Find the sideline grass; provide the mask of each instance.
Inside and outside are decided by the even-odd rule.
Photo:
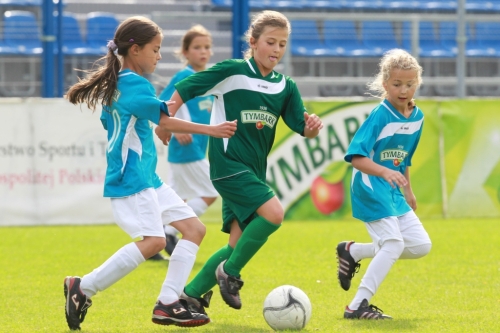
[[[345,292],[339,287],[336,277],[335,245],[342,240],[352,239],[363,242],[370,240],[361,222],[355,221],[303,222],[287,221],[242,272],[245,285],[241,292],[243,307],[239,312],[224,305],[216,286],[211,306],[208,311],[213,323],[194,329],[163,327],[151,323],[151,312],[167,269],[167,262],[147,262],[109,289],[95,296],[82,328],[82,332],[271,332],[261,313],[263,301],[268,292],[278,285],[293,284],[307,293],[313,305],[312,318],[304,332],[500,332],[497,309],[500,302],[500,221],[496,219],[479,220],[429,220],[424,222],[434,244],[431,253],[423,259],[398,261],[372,301],[395,319],[391,321],[349,321],[342,318],[344,308],[354,295],[360,279],[369,261],[362,262],[361,272],[354,277],[352,290]],[[0,332],[18,333],[33,332],[69,332],[64,317],[64,301],[62,283],[66,275],[83,275],[98,266],[120,247],[129,242],[129,237],[114,225],[87,226],[0,227]],[[219,231],[220,223],[207,223],[208,233],[202,245],[193,272],[198,271],[208,256],[227,241],[226,235]]]

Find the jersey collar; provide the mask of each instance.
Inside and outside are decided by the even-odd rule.
[[[261,74],[255,61],[254,56],[247,60],[247,62],[251,69],[256,75],[266,79],[278,79],[280,75],[273,70],[266,76],[265,77]]]
[[[418,108],[416,105],[413,109],[412,112],[408,118],[405,118],[399,111],[394,108],[390,102],[386,99],[384,99],[381,103],[381,105],[397,118],[403,120],[411,119],[411,118],[415,117],[418,113]]]

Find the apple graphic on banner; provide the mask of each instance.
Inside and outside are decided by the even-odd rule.
[[[393,160],[393,165],[397,167],[398,166],[399,166],[402,160],[396,159]]]
[[[256,128],[260,130],[261,129],[264,127],[265,123],[264,121],[258,121],[256,124]]]
[[[319,175],[313,182],[310,191],[312,200],[314,204],[318,211],[325,215],[331,214],[341,208],[343,204],[344,200],[344,186],[342,180],[334,184],[328,182]]]

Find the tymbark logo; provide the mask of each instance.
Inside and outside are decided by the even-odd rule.
[[[258,110],[242,110],[241,113],[241,117],[242,123],[255,123],[258,130],[262,129],[265,125],[272,129],[276,125],[277,117],[273,114],[269,112]]]
[[[381,161],[392,160],[395,167],[399,166],[404,159],[405,159],[408,154],[408,152],[401,149],[389,149],[382,151],[380,154],[380,159]]]

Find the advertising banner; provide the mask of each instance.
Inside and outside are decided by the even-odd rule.
[[[84,106],[75,106],[62,99],[14,99],[0,99],[0,108],[3,120],[0,124],[0,226],[17,225],[80,224],[113,223],[109,199],[102,197],[106,166],[105,150],[107,145],[106,132],[99,121],[100,111],[93,112]],[[500,114],[497,100],[438,101],[425,100],[416,102],[425,114],[423,133],[410,170],[412,188],[417,198],[417,213],[420,218],[447,217],[500,217]],[[350,189],[352,166],[343,160],[349,142],[378,101],[305,101],[307,111],[321,116],[325,127],[316,139],[307,139],[290,131],[280,119],[274,145],[268,160],[267,181],[283,204],[286,219],[311,220],[325,219],[334,220],[351,216]],[[158,173],[163,179],[167,176],[166,147],[157,139]]]
[[[417,213],[421,218],[446,217],[500,217],[500,114],[498,110],[498,101],[477,100],[473,101],[417,101],[425,116],[423,134],[413,159],[410,174],[412,188],[417,198]],[[325,127],[316,139],[307,139],[291,132],[281,121],[278,126],[278,135],[269,159],[267,180],[283,203],[287,219],[333,219],[351,217],[350,194],[351,165],[344,162],[343,157],[354,134],[364,120],[378,102],[344,102],[312,101],[305,104],[309,113],[320,115]]]
[[[106,168],[105,152],[107,144],[106,133],[100,122],[100,110],[94,113],[85,106],[75,106],[62,99],[0,99],[0,108],[3,120],[0,125],[0,225],[25,225],[99,223],[112,223],[113,219],[109,199],[103,197],[103,185]],[[165,158],[165,148],[159,143],[160,160]],[[159,163],[162,168],[167,163]]]

